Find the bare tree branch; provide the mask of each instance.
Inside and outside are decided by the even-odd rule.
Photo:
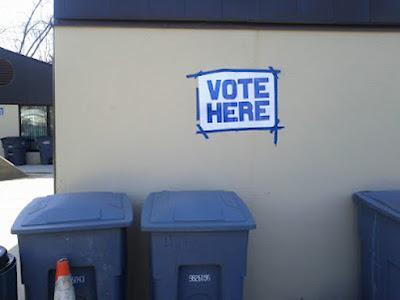
[[[43,60],[48,62],[52,62],[53,43],[52,39],[53,33],[53,16],[51,16],[51,0],[32,0],[32,6],[30,11],[25,16],[25,21],[21,23],[17,22],[9,24],[9,26],[0,28],[0,43],[7,46],[14,51],[21,54]]]
[[[44,24],[45,22],[41,20],[40,20],[38,21],[37,21],[31,26],[29,28],[26,32],[25,37],[27,37],[30,32],[36,28],[34,27],[36,27],[41,24]]]
[[[22,53],[23,48],[25,43],[28,31],[29,26],[34,15],[36,11],[42,2],[42,0],[38,0],[37,4],[34,7],[27,21],[24,29],[23,34],[22,40],[19,48],[19,52],[17,53]]]
[[[33,52],[30,56],[31,57],[33,57],[37,51],[39,47],[42,43],[43,41],[49,33],[52,28],[52,23],[50,22],[45,29],[38,37],[39,38],[40,38],[37,43],[36,47]],[[36,42],[36,39],[33,44],[32,44],[33,46]],[[28,57],[28,52],[27,55]]]
[[[39,46],[45,37],[46,37],[50,30],[52,26],[52,18],[51,18],[44,29],[43,29],[32,43],[30,47],[26,53],[25,55],[27,56],[31,56],[31,57],[36,53],[37,49],[36,47],[35,50],[33,54],[31,55],[29,55],[30,51],[34,48],[35,44],[39,42]]]

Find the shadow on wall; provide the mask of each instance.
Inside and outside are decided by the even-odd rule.
[[[134,208],[134,226],[127,229],[127,258],[128,262],[127,275],[127,299],[150,299],[149,290],[150,290],[149,281],[150,276],[149,269],[149,233],[141,232],[140,227],[141,209],[136,206]]]

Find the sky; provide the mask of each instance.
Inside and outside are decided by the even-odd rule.
[[[2,47],[17,52],[21,41],[24,25],[27,21],[32,10],[38,0],[0,0],[0,47]],[[42,4],[35,14],[34,21],[44,20],[47,22],[53,14],[53,0],[42,0]],[[46,56],[52,54],[52,31],[48,37],[40,46],[34,57],[39,59],[46,60]],[[45,29],[45,25],[41,25],[36,28],[29,37],[25,49],[23,49],[22,54],[26,54],[31,45],[36,39],[41,30]]]

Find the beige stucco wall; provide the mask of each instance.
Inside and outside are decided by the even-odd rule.
[[[150,191],[188,189],[223,189],[236,191],[246,202],[255,216],[259,228],[250,234],[248,272],[245,287],[245,300],[322,299],[355,300],[358,296],[358,248],[355,213],[351,198],[352,193],[359,190],[400,188],[400,140],[399,61],[400,33],[310,31],[157,29],[57,27],[56,32],[56,192],[100,190],[127,192],[138,210]],[[195,79],[185,79],[187,74],[220,68],[265,68],[269,66],[281,69],[279,85],[279,108],[281,123],[287,127],[280,133],[278,146],[274,147],[272,135],[268,132],[212,133],[209,140],[195,133]],[[131,233],[129,239],[131,293],[143,300],[147,294],[147,270],[143,234]]]
[[[18,105],[1,105],[0,103],[0,108],[3,108],[5,114],[0,116],[0,139],[5,137],[12,136],[19,136],[19,112]],[[3,148],[0,142],[0,155],[4,157],[4,152]]]

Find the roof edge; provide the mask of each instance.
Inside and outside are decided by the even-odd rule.
[[[32,60],[39,63],[45,64],[49,66],[52,66],[52,64],[44,61],[39,60],[35,58],[26,56],[26,55],[21,54],[10,50],[2,47],[0,47],[0,50],[2,50],[7,52],[11,54],[11,55],[15,55],[20,56],[24,58]]]

